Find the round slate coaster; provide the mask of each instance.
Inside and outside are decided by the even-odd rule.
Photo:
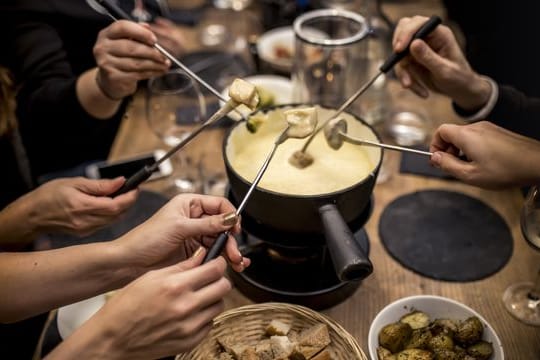
[[[169,200],[165,197],[157,193],[143,190],[140,193],[136,201],[131,208],[126,211],[120,218],[113,223],[103,228],[88,236],[83,237],[79,237],[71,235],[59,234],[53,234],[49,235],[52,248],[59,248],[67,246],[113,240],[119,237],[140,224],[149,218]]]
[[[455,281],[473,281],[485,278],[495,273],[507,263],[513,251],[513,239],[509,228],[504,220],[498,213],[481,201],[461,193],[438,190],[427,190],[405,195],[396,199],[385,208],[379,221],[379,232],[382,243],[393,258],[407,268],[421,275],[438,280]]]

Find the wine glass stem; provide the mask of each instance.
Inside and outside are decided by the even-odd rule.
[[[533,301],[540,301],[540,269],[539,269],[536,276],[536,279],[532,288],[528,295],[528,298]]]

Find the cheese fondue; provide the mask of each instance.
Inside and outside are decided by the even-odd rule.
[[[343,190],[360,182],[372,173],[380,161],[382,152],[379,148],[359,146],[346,143],[337,151],[329,147],[322,132],[319,132],[308,149],[308,153],[313,156],[315,162],[306,168],[300,169],[290,164],[289,159],[293,153],[301,148],[306,140],[302,139],[289,139],[277,147],[276,152],[259,184],[260,188],[284,194],[297,195],[320,195]],[[277,137],[287,125],[282,113],[287,108],[280,108],[268,112],[266,121],[262,124],[256,133],[249,132],[245,126],[239,125],[230,134],[226,148],[226,155],[232,168],[244,179],[251,182],[271,150]],[[343,114],[343,118],[347,121],[349,134],[371,140],[378,141],[372,130],[349,114]],[[318,117],[321,123],[333,115],[334,110],[317,107]]]

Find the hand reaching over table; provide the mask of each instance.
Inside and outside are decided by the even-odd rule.
[[[33,240],[38,236],[50,232],[56,232],[83,236],[88,235],[119,218],[135,201],[138,194],[137,190],[132,191],[115,198],[107,197],[123,185],[125,178],[95,180],[78,177],[52,180],[42,185],[33,191],[21,197],[0,212],[0,221],[3,225],[0,231],[0,243],[6,244],[13,243],[21,244]]]
[[[429,150],[434,153],[431,159],[432,164],[466,183],[482,187],[495,189],[519,185],[532,185],[540,183],[540,171],[536,164],[540,164],[540,142],[514,133],[489,122],[484,121],[466,125],[455,125],[445,124],[439,127],[434,134]],[[464,155],[466,160],[459,158],[460,152]]]

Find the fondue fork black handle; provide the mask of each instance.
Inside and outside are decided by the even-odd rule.
[[[411,43],[416,39],[423,39],[433,31],[442,21],[440,17],[433,15],[416,31],[411,40],[407,45],[404,50],[400,52],[396,52],[392,53],[390,57],[380,66],[379,70],[383,73],[387,73],[396,64],[406,56],[409,54],[410,48]]]

